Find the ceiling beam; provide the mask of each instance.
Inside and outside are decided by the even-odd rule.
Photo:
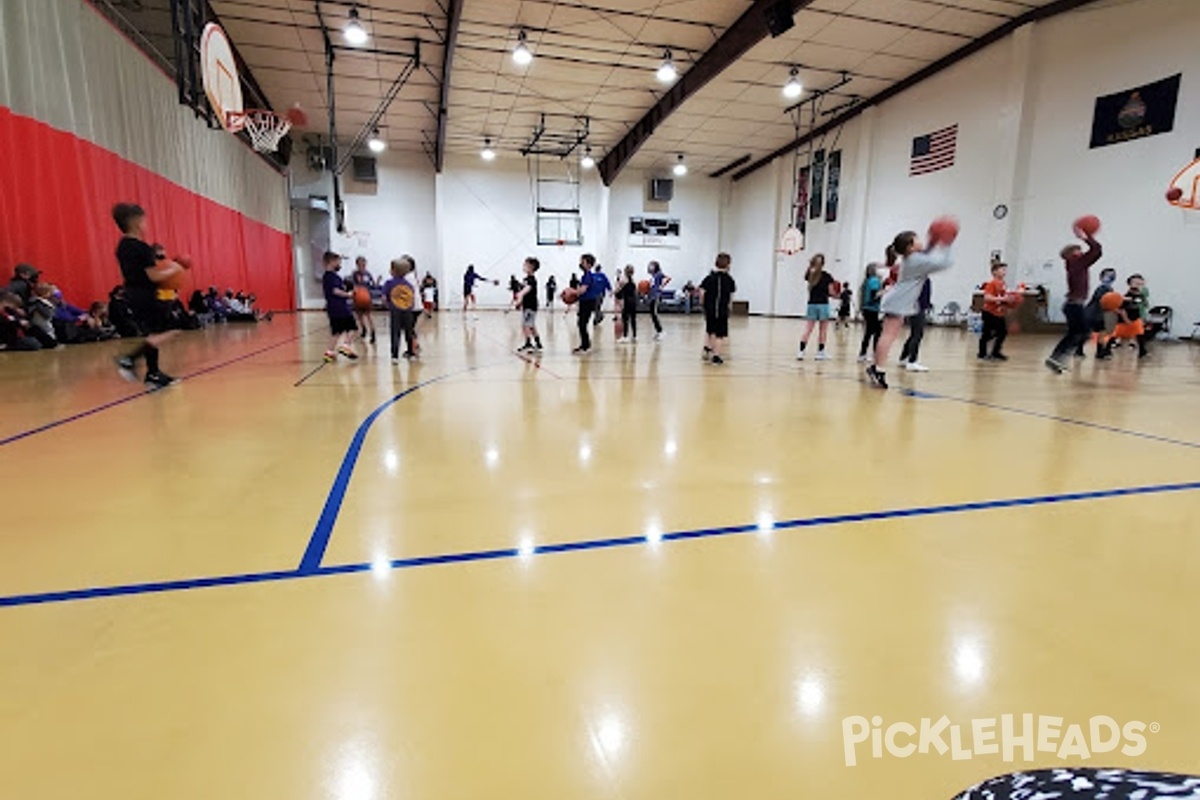
[[[714,79],[753,47],[770,35],[767,24],[767,9],[777,4],[780,0],[754,0],[753,5],[737,19],[695,63],[693,67],[681,76],[640,120],[633,125],[617,145],[604,156],[599,165],[600,176],[606,186],[610,185],[638,151],[651,137],[657,128],[689,98]],[[790,0],[793,12],[811,4],[814,0]]]
[[[434,161],[435,171],[440,174],[443,170],[446,152],[446,137],[448,122],[448,107],[453,59],[455,53],[464,0],[448,0],[446,11],[446,24],[445,43],[439,91],[439,103],[437,115],[437,131],[434,149]]]
[[[756,161],[733,175],[732,180],[736,182],[752,174],[775,160],[840,127],[872,106],[878,105],[923,82],[974,54],[1010,35],[1019,28],[1031,22],[1042,21],[1096,2],[1096,0],[1058,0],[1029,11],[1004,23],[981,37],[967,44],[871,97],[866,99],[768,155]]]

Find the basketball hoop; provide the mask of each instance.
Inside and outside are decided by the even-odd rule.
[[[780,247],[779,251],[787,255],[791,256],[804,249],[804,236],[802,232],[794,226],[790,226],[783,234],[781,238]]]
[[[293,124],[288,118],[267,110],[251,109],[240,112],[229,112],[227,130],[235,131],[244,129],[249,135],[253,149],[258,152],[275,152],[284,136],[288,133]]]
[[[243,112],[243,100],[240,79],[232,46],[221,26],[214,22],[209,22],[201,34],[200,55],[203,84],[210,105],[215,112],[219,122],[229,133],[237,133],[240,128],[235,128],[234,118]]]

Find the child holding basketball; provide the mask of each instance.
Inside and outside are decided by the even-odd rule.
[[[487,281],[488,279],[476,272],[473,264],[468,266],[463,279],[463,310],[465,314],[468,310],[477,311],[477,306],[474,288],[477,281],[482,280]],[[493,280],[493,285],[499,285],[499,280]],[[476,313],[474,318],[479,318]]]
[[[328,251],[322,256],[325,270],[322,280],[327,313],[332,335],[330,346],[324,353],[324,361],[328,363],[336,361],[338,354],[355,361],[358,357],[352,345],[352,338],[357,326],[351,306],[352,293],[345,288],[343,281],[337,274],[341,267],[341,258],[339,254]]]
[[[391,277],[383,286],[384,301],[389,311],[390,319],[390,338],[392,364],[398,364],[400,360],[399,343],[403,334],[406,347],[404,354],[405,359],[416,358],[418,351],[417,338],[415,327],[418,312],[416,302],[417,290],[409,278],[416,270],[415,260],[410,255],[404,255],[392,261],[390,267]]]
[[[991,265],[992,280],[986,283],[983,288],[982,329],[977,357],[981,360],[1006,361],[1007,357],[1001,351],[1008,332],[1006,315],[1009,309],[1010,297],[1005,282],[1007,271],[1007,265],[997,261]],[[989,355],[988,349],[989,343],[993,344]]]
[[[538,309],[538,286],[535,274],[540,268],[540,260],[532,256],[526,258],[523,265],[523,269],[525,276],[523,285],[516,294],[514,301],[514,305],[522,310],[522,330],[525,337],[525,344],[517,350],[520,353],[542,352],[543,348],[537,328],[536,323]]]
[[[116,254],[125,285],[125,298],[140,328],[149,333],[142,344],[116,360],[119,373],[127,380],[137,380],[136,362],[143,358],[146,363],[145,383],[154,390],[173,384],[176,380],[159,369],[159,348],[179,332],[172,327],[167,311],[157,298],[157,286],[172,282],[186,267],[169,259],[158,260],[154,247],[146,241],[146,212],[137,204],[121,203],[113,207],[112,216],[122,235]]]
[[[907,231],[898,234],[893,243],[894,252],[901,258],[896,281],[881,300],[882,330],[875,352],[874,364],[867,368],[866,374],[871,383],[879,389],[888,389],[885,369],[891,349],[907,317],[917,314],[919,297],[925,280],[934,273],[948,269],[952,266],[950,247],[957,235],[957,224],[947,219],[938,219],[930,226],[928,247],[923,247],[915,232]]]
[[[1066,333],[1046,360],[1045,365],[1052,371],[1060,374],[1067,371],[1066,358],[1086,339],[1088,332],[1085,308],[1089,292],[1089,269],[1102,257],[1103,251],[1101,246],[1092,235],[1082,231],[1076,232],[1088,247],[1086,251],[1078,244],[1072,243],[1063,248],[1060,253],[1067,275],[1067,296],[1063,308],[1068,328]]]
[[[699,288],[706,321],[706,341],[701,358],[716,366],[724,363],[721,353],[723,345],[728,337],[731,297],[736,291],[736,283],[730,274],[731,256],[726,253],[720,253],[716,259],[714,268],[701,283]]]
[[[355,262],[356,268],[351,277],[354,313],[360,336],[366,341],[369,333],[369,344],[376,344],[376,332],[372,315],[372,302],[371,291],[377,287],[376,279],[367,271],[367,259],[363,256],[358,256]]]
[[[819,326],[818,339],[819,348],[816,360],[820,361],[829,360],[825,351],[830,315],[830,289],[835,279],[824,269],[825,259],[824,254],[816,254],[811,259],[805,275],[808,289],[807,321],[803,336],[799,345],[797,360],[804,360],[806,348],[814,328]]]

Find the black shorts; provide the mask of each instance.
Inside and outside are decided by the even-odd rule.
[[[359,328],[353,315],[343,316],[334,316],[330,315],[329,319],[331,330],[334,336],[355,331]]]
[[[706,334],[722,339],[728,338],[729,324],[729,320],[728,316],[719,316],[705,312]]]
[[[126,295],[127,301],[139,328],[149,334],[163,333],[176,327],[172,322],[169,304],[159,300],[153,290],[147,291],[126,288]]]

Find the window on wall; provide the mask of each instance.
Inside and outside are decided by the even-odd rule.
[[[577,212],[543,212],[538,212],[537,221],[537,242],[539,246],[564,246],[568,245],[579,246],[583,244],[582,220],[581,214]]]

